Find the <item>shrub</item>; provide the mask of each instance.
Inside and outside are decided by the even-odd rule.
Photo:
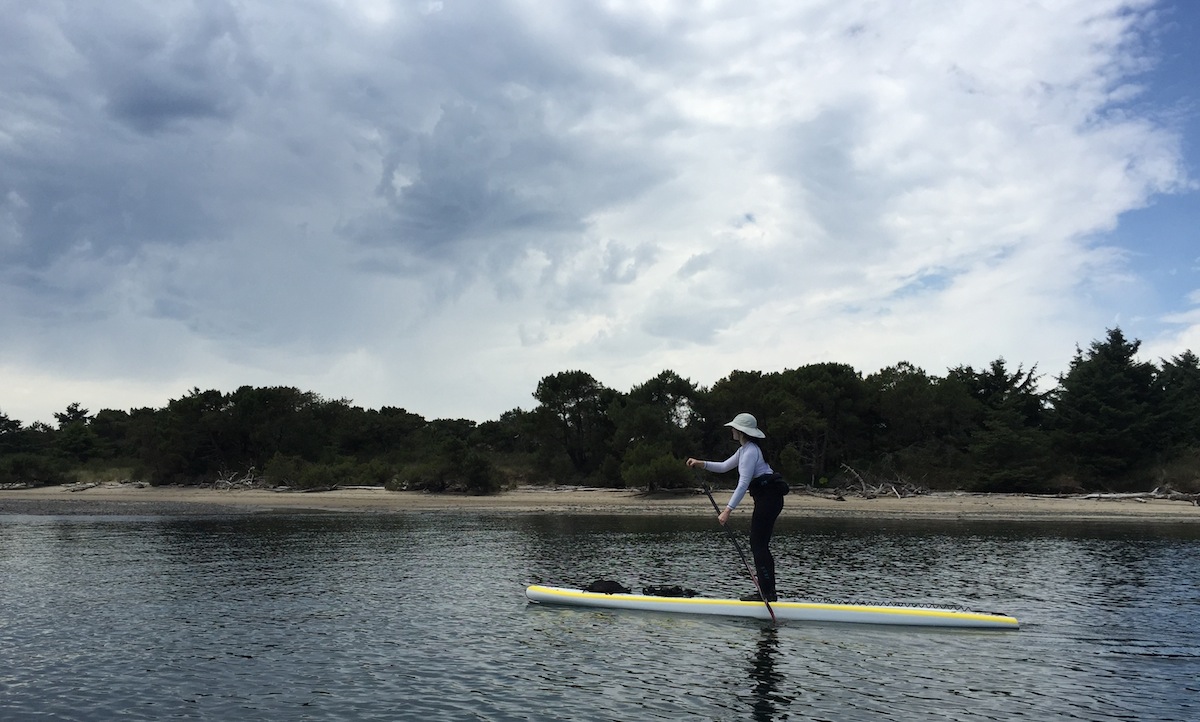
[[[1200,493],[1200,448],[1191,448],[1179,453],[1156,469],[1155,485],[1163,489],[1169,488],[1182,493]]]
[[[56,457],[30,453],[18,453],[0,457],[0,483],[22,483],[34,486],[59,485],[69,481],[66,462]]]
[[[409,465],[399,470],[395,478],[384,487],[394,491],[418,491],[441,492],[446,491],[448,486],[447,477],[448,469],[441,462],[426,462]]]
[[[621,465],[621,477],[626,487],[644,488],[648,491],[694,487],[695,480],[682,461],[671,455],[668,445],[639,443],[630,449]]]
[[[276,486],[298,487],[309,463],[298,457],[276,453],[267,463],[264,470],[264,476],[268,484]]]

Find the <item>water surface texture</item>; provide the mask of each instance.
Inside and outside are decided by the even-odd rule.
[[[605,577],[633,586],[677,583],[713,596],[734,596],[749,589],[737,555],[713,520],[694,518],[467,514],[446,512],[417,515],[307,514],[192,518],[0,516],[0,719],[417,720],[1197,720],[1200,707],[1200,529],[1171,527],[781,519],[776,545],[782,595],[955,605],[1013,614],[1023,623],[1018,632],[911,629],[794,623],[773,629],[760,622],[527,605],[522,592],[529,583],[582,584]]]

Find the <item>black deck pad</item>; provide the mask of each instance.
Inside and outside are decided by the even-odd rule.
[[[649,596],[672,597],[694,597],[699,594],[694,590],[675,585],[646,585],[642,590],[644,595]]]

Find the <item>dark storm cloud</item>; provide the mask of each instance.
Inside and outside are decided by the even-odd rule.
[[[126,254],[146,242],[184,242],[209,236],[219,224],[213,201],[214,174],[203,163],[262,77],[263,68],[249,50],[233,13],[223,2],[189,7],[182,18],[138,13],[136,5],[84,6],[62,10],[51,5],[11,14],[7,36],[19,49],[0,54],[0,85],[5,93],[5,127],[12,141],[0,147],[0,194],[15,219],[15,239],[0,250],[7,262],[43,267],[68,250],[95,255]]]
[[[391,228],[376,228],[376,236],[361,239],[371,243],[400,243],[419,253],[441,258],[453,253],[457,241],[488,235],[502,236],[530,228],[549,233],[582,230],[580,214],[585,211],[570,197],[568,169],[577,162],[570,149],[558,143],[536,116],[520,118],[521,108],[508,105],[480,107],[458,102],[446,105],[433,131],[416,139],[408,160],[416,175],[398,188],[394,176],[399,161],[393,156],[386,165],[380,187],[391,208]]]
[[[373,27],[315,5],[295,9],[295,22],[268,23],[251,9],[222,3],[160,4],[85,8],[56,17],[53,8],[20,12],[8,33],[25,52],[0,54],[10,109],[19,122],[14,144],[0,147],[0,195],[16,238],[0,247],[4,260],[43,268],[68,251],[125,258],[147,244],[188,244],[228,238],[263,220],[263,213],[287,205],[341,202],[337,227],[358,242],[441,263],[471,262],[479,253],[517,254],[512,244],[565,242],[582,234],[591,213],[636,195],[669,174],[635,135],[580,125],[598,111],[621,119],[621,107],[646,101],[617,80],[596,59],[663,52],[655,33],[627,19],[597,17],[564,39],[561,26],[536,27],[501,3],[456,4],[424,15],[404,5],[393,20]],[[373,188],[352,186],[350,176],[373,170],[379,179]]]
[[[528,18],[514,18],[504,5],[484,3],[465,11],[447,9],[420,23],[420,33],[409,29],[394,51],[398,62],[412,74],[410,82],[428,102],[421,119],[411,118],[409,106],[398,120],[371,103],[356,108],[383,138],[379,192],[388,206],[343,225],[355,240],[373,246],[391,246],[426,260],[456,260],[469,264],[477,254],[515,254],[520,246],[541,246],[578,240],[593,212],[630,199],[671,174],[666,165],[636,137],[585,125],[590,117],[608,112],[620,118],[621,109],[646,100],[596,66],[596,55],[646,52],[655,46],[644,29],[632,33],[629,24],[600,17],[572,26],[578,43],[565,42],[562,36],[528,25]],[[393,101],[410,95],[392,88],[387,94]],[[586,3],[577,9],[585,16],[595,13]]]
[[[245,101],[246,93],[262,89],[264,69],[241,31],[236,14],[226,3],[214,2],[194,5],[187,17],[177,18],[169,25],[145,25],[135,23],[114,28],[113,33],[96,33],[94,29],[72,28],[76,48],[92,68],[105,98],[105,106],[114,119],[140,133],[150,134],[185,125],[190,121],[231,120]]]
[[[388,154],[379,188],[389,207],[367,224],[352,224],[356,239],[371,245],[394,245],[422,258],[469,261],[469,253],[499,254],[519,252],[519,247],[537,247],[578,240],[587,228],[586,218],[596,211],[628,199],[669,175],[667,169],[640,153],[640,148],[624,146],[618,141],[605,149],[603,138],[565,136],[560,129],[549,127],[537,100],[519,102],[497,101],[485,104],[447,103],[433,129]]]

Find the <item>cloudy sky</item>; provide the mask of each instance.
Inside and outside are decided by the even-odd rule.
[[[937,376],[960,364],[982,366],[999,357],[1052,376],[1111,326],[1143,341],[1143,357],[1154,362],[1200,346],[1200,91],[1192,69],[1200,65],[1200,4],[1186,0],[911,0],[729,0],[296,0],[129,0],[102,2],[0,0],[0,411],[24,422],[47,421],[73,401],[91,410],[160,407],[190,390],[287,384],[369,408],[397,405],[430,418],[495,419],[511,408],[534,408],[533,392],[542,376],[578,368],[622,392],[668,368],[706,387],[736,369],[774,371],[825,361],[848,363],[866,374],[906,359]]]

